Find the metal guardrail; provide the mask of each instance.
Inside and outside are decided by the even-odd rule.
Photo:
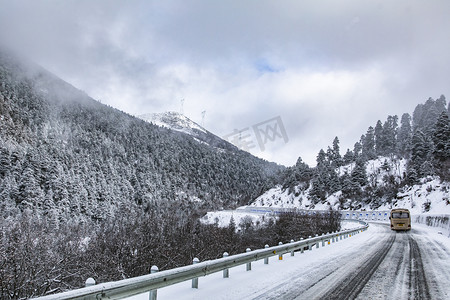
[[[165,287],[171,285],[217,272],[263,259],[278,255],[279,256],[291,252],[303,249],[307,246],[310,250],[315,244],[318,249],[320,241],[323,246],[326,241],[333,241],[351,236],[367,229],[369,225],[362,221],[354,220],[349,220],[363,225],[354,229],[313,237],[298,241],[230,256],[218,259],[201,262],[191,265],[168,270],[113,282],[101,283],[87,287],[56,294],[35,298],[39,300],[55,300],[78,299],[88,300],[111,299],[121,299]]]
[[[355,210],[340,211],[342,218],[345,219],[365,220],[369,221],[382,220],[388,220],[390,210],[377,211]],[[274,216],[287,212],[293,211],[293,208],[271,207],[246,206],[244,209],[238,209],[237,212],[249,212],[255,214],[263,215],[268,214]],[[296,212],[307,215],[313,215],[320,214],[325,215],[330,213],[330,210],[319,210],[299,209],[295,209]]]

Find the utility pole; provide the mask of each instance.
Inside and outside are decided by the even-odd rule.
[[[206,112],[207,111],[202,111],[202,121],[201,126],[204,127],[204,123]]]

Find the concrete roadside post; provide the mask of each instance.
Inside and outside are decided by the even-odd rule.
[[[265,257],[267,258],[264,258],[264,264],[269,264],[269,257]],[[265,248],[269,248],[269,244],[268,246],[266,243]]]
[[[251,262],[250,262],[246,264],[246,271],[251,271]],[[251,250],[252,249],[248,248],[247,247],[246,252],[251,252]]]
[[[229,269],[227,268],[228,269],[224,269],[223,272],[223,278],[229,278]],[[229,256],[228,252],[224,252],[223,255],[224,259],[225,258]]]
[[[198,278],[193,278],[192,281],[192,288],[197,288],[198,290]],[[195,264],[199,263],[199,260],[196,256],[193,260],[193,264]]]
[[[95,280],[91,277],[90,277],[86,280],[85,284],[85,288],[86,287],[92,286],[96,284]]]
[[[157,298],[157,290],[155,289],[156,290],[151,290],[149,293],[149,300],[156,300]],[[153,265],[150,270],[150,273],[153,274],[158,272],[159,270],[159,268],[155,265]]]

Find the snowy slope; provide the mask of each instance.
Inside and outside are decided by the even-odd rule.
[[[328,210],[331,208],[338,210],[340,204],[339,200],[342,193],[340,191],[328,197],[324,203],[313,204],[309,198],[309,192],[311,188],[306,189],[302,186],[296,186],[293,193],[289,193],[287,189],[283,189],[281,185],[277,186],[266,191],[251,204],[232,211],[216,211],[208,212],[200,221],[209,224],[216,224],[221,227],[227,227],[232,216],[239,230],[241,222],[247,222],[252,221],[253,225],[261,224],[266,222],[271,218],[271,214],[266,214],[254,211],[268,209],[287,209],[291,208],[311,210]],[[395,208],[408,208],[414,216],[450,215],[450,182],[445,182],[441,183],[439,178],[433,177],[422,178],[421,183],[413,186],[405,186],[389,204],[385,204],[377,208],[371,208],[369,205],[363,206],[358,210],[385,212]],[[366,166],[366,171],[370,182],[379,186],[385,184],[382,177],[393,175],[396,180],[400,180],[406,170],[406,160],[392,161],[388,158],[382,157],[368,162]],[[351,173],[354,166],[353,164],[339,168],[339,175],[346,173]],[[388,169],[385,162],[390,166]]]
[[[450,214],[450,182],[445,182],[441,183],[439,178],[428,177],[422,179],[421,183],[410,187],[406,186],[402,191],[398,193],[396,199],[392,199],[392,204],[386,204],[376,209],[387,210],[397,207],[402,207],[410,209],[413,214],[427,213],[432,214]],[[279,207],[304,209],[325,210],[331,208],[339,208],[339,198],[342,192],[338,192],[328,197],[325,202],[312,205],[309,199],[309,189],[305,190],[300,186],[295,187],[295,192],[290,194],[280,186],[276,186],[258,197],[251,205],[255,207]],[[381,157],[367,162],[366,167],[367,176],[370,184],[379,186],[384,184],[383,177],[392,175],[399,182],[406,171],[406,160],[393,161],[389,158]],[[351,164],[340,168],[338,174],[350,173],[355,165]],[[363,206],[361,209],[372,210],[372,208]],[[385,168],[387,164],[390,168]]]
[[[183,132],[190,135],[195,136],[200,132],[207,133],[207,130],[202,127],[182,114],[176,112],[170,111],[172,112],[156,113],[145,114],[138,116],[138,117],[146,121],[162,127],[165,127],[177,131]]]
[[[210,132],[198,124],[182,114],[173,111],[171,112],[158,113],[154,113],[144,114],[137,117],[143,120],[152,123],[158,126],[163,127],[186,134],[192,136],[196,140],[202,143],[218,148],[231,151],[236,151],[239,149],[237,147]]]

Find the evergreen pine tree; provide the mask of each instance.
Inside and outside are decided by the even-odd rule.
[[[435,168],[438,174],[442,180],[450,180],[450,124],[449,117],[446,111],[443,111],[436,122],[435,129],[433,133],[433,142],[434,146],[433,151],[433,155],[435,162]]]
[[[430,97],[425,103],[426,104],[421,104],[417,105],[413,113],[413,130],[420,130],[428,136],[433,134],[435,124],[440,115],[444,111],[446,111],[446,106],[445,108],[446,101],[444,96],[441,96],[438,100],[434,100]]]
[[[362,145],[362,155],[365,160],[371,160],[376,158],[375,147],[375,140],[374,129],[371,125],[367,131],[364,137],[364,141]]]
[[[379,152],[377,153],[380,155],[387,155],[391,154],[395,152],[397,126],[398,126],[397,122],[398,116],[389,116],[383,125],[379,139],[376,144]]]
[[[334,167],[339,167],[343,165],[343,161],[342,157],[340,153],[339,140],[337,136],[336,136],[333,141],[332,156],[332,163]]]
[[[450,159],[450,123],[449,118],[446,112],[442,112],[437,121],[435,127],[433,134],[433,142],[434,144],[433,155],[436,160],[440,162],[443,162]]]
[[[379,156],[383,154],[383,145],[382,133],[383,129],[382,122],[379,120],[378,120],[374,129],[375,145],[375,147],[376,155]]]
[[[412,127],[411,126],[411,116],[407,113],[406,113],[402,115],[400,128],[399,129],[397,137],[397,147],[396,145],[397,152],[400,157],[409,158],[410,153],[411,149]]]
[[[416,169],[413,167],[408,167],[407,170],[406,182],[411,186],[417,183],[418,181],[418,175]]]
[[[359,186],[363,187],[364,186],[368,183],[366,170],[365,163],[363,160],[360,159],[356,161],[355,167],[353,170],[351,174],[352,181],[359,184]]]
[[[347,150],[343,157],[343,163],[345,164],[349,164],[355,160],[355,158],[353,152],[349,149],[347,149]]]
[[[431,155],[432,151],[431,148],[431,144],[429,140],[421,130],[416,130],[412,137],[412,144],[411,163],[414,168],[419,176],[423,175],[421,168],[424,162],[431,159]]]
[[[362,150],[362,146],[360,142],[356,142],[354,145],[353,153],[354,161],[355,161],[360,158]]]

